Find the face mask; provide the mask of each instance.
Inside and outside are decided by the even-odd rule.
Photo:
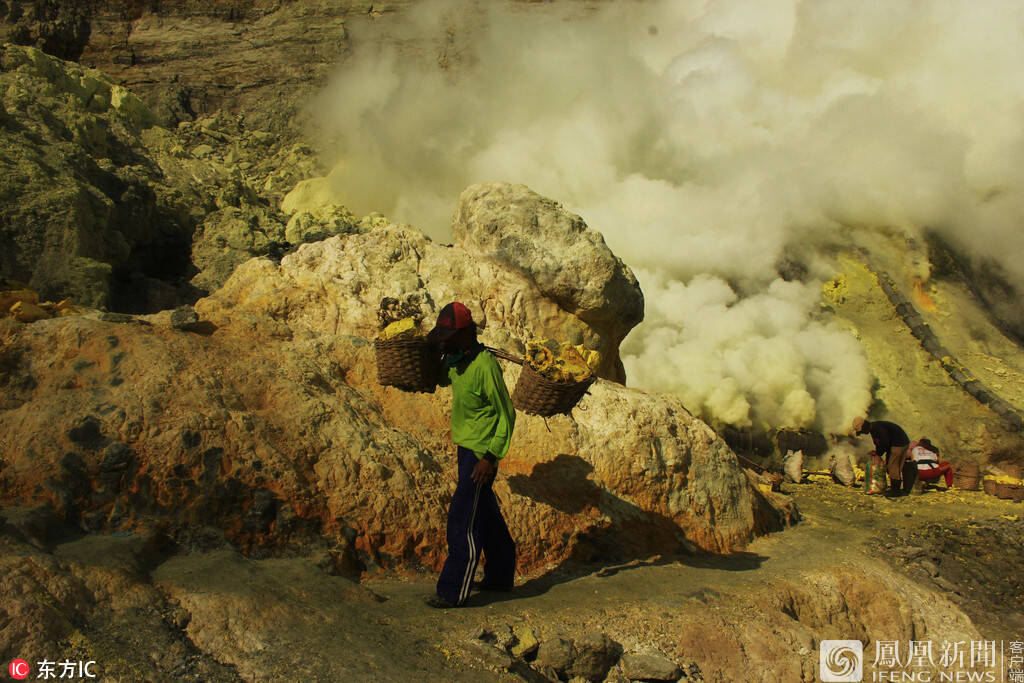
[[[461,351],[447,353],[444,357],[444,361],[447,367],[454,367],[460,363],[465,359],[465,352]]]

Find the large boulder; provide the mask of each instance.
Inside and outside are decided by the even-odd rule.
[[[555,302],[564,310],[600,332],[616,348],[628,332],[643,319],[644,299],[637,281],[631,270],[607,247],[601,234],[588,228],[581,218],[565,210],[556,202],[532,191],[525,186],[494,182],[470,186],[462,194],[453,219],[453,230],[457,243],[472,257],[478,257],[519,274],[534,284],[541,295]],[[616,370],[617,380],[625,377],[620,365]]]
[[[593,247],[590,251],[578,248],[595,259],[606,255],[605,266],[618,268],[604,284],[584,256],[567,262],[555,285],[549,260],[541,259],[534,274],[524,257],[515,267],[495,258],[483,258],[469,247],[439,245],[411,227],[383,222],[376,225],[365,219],[352,233],[305,245],[282,259],[279,266],[268,261],[248,262],[217,292],[212,295],[207,306],[211,315],[230,308],[235,314],[268,312],[289,326],[298,325],[318,334],[334,334],[341,330],[371,338],[379,332],[378,312],[382,298],[389,297],[406,303],[430,324],[443,304],[456,299],[466,304],[482,327],[483,342],[521,354],[530,338],[548,337],[584,345],[602,352],[599,376],[621,382],[624,377],[618,346],[625,333],[642,315],[642,296],[629,270],[604,246],[599,234],[583,228],[585,237],[579,237],[580,223],[566,219],[555,203],[537,198],[537,204],[551,209],[546,237],[530,250],[544,252],[543,244],[568,243],[577,237]],[[507,186],[523,196],[538,197],[524,187]],[[621,291],[607,283],[631,282]],[[621,296],[630,306],[604,297]],[[525,236],[516,242],[526,249]],[[473,213],[460,205],[459,213]]]

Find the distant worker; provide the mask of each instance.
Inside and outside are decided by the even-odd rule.
[[[951,488],[953,475],[951,463],[939,460],[939,449],[932,444],[928,438],[923,437],[918,441],[911,443],[908,448],[909,456],[916,466],[918,479],[922,481],[935,481],[944,476],[946,488]]]
[[[440,310],[436,325],[426,338],[441,347],[443,366],[439,384],[452,386],[451,433],[457,449],[457,485],[448,510],[447,533],[448,554],[437,584],[436,593],[428,596],[425,602],[432,607],[445,608],[462,606],[469,597],[481,552],[485,558],[484,576],[478,588],[485,590],[509,590],[513,588],[516,559],[516,547],[504,520],[492,487],[498,462],[508,451],[515,423],[515,412],[497,359],[477,341],[476,326],[468,309],[460,302],[452,302]]]
[[[872,471],[879,471],[884,461],[889,480],[889,489],[885,495],[891,497],[904,495],[903,484],[904,475],[903,470],[907,456],[907,451],[910,441],[904,430],[894,423],[886,421],[868,421],[864,418],[858,417],[853,421],[853,433],[858,434],[870,434],[875,447],[872,457]]]

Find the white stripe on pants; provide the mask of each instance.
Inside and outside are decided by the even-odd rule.
[[[472,585],[472,580],[475,573],[477,561],[477,551],[473,537],[473,530],[482,484],[477,483],[474,500],[467,531],[467,538],[469,550],[469,557],[459,596],[459,604],[468,599]]]

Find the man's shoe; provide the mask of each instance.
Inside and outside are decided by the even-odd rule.
[[[442,609],[456,608],[458,605],[447,600],[436,594],[431,594],[424,597],[424,603],[428,606],[433,608]]]

